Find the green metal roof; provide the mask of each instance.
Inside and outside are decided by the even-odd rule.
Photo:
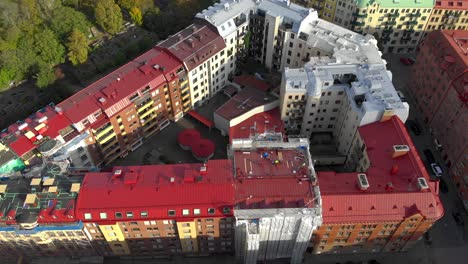
[[[375,3],[379,4],[381,8],[430,8],[434,7],[434,0],[357,0],[356,3],[357,3],[357,7],[362,8],[364,8]]]

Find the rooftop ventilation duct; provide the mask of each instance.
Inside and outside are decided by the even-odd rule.
[[[425,178],[421,177],[417,179],[418,181],[418,186],[421,191],[429,189],[429,187]]]

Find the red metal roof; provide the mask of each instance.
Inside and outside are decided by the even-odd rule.
[[[172,80],[173,76],[166,76],[183,65],[177,59],[165,51],[154,48],[145,53],[97,81],[87,87],[76,94],[61,102],[58,106],[63,109],[64,113],[73,123],[77,123],[88,116],[101,110],[106,112],[107,116],[111,116],[130,104],[128,97],[134,94],[148,85],[153,89],[161,85],[166,82],[165,78]]]
[[[265,81],[259,79],[254,76],[250,75],[243,75],[239,76],[235,76],[234,78],[234,82],[242,86],[243,87],[249,87],[257,89],[263,92],[266,92],[270,87],[270,85]]]
[[[213,121],[212,121],[201,115],[201,114],[194,110],[192,110],[187,113],[194,118],[202,123],[209,128],[213,127],[214,124]]]
[[[76,211],[77,218],[87,221],[95,222],[99,221],[99,213],[103,212],[107,213],[107,221],[116,221],[115,212],[122,212],[124,220],[126,212],[133,212],[133,219],[142,219],[139,212],[144,211],[148,212],[148,219],[173,219],[205,217],[218,217],[224,215],[222,211],[223,207],[234,207],[234,193],[231,160],[212,160],[207,163],[207,174],[201,173],[200,169],[204,164],[185,164],[146,166],[115,167],[113,172],[89,173],[85,176],[77,202]],[[90,220],[84,219],[84,213],[91,213],[93,218]],[[183,209],[190,209],[190,214],[185,216],[181,215]],[[176,216],[168,216],[168,210],[176,210]],[[215,214],[208,214],[208,208],[216,208]],[[115,175],[115,170],[123,170],[120,177]],[[194,215],[193,209],[200,209],[200,215]],[[130,182],[124,183],[131,177]]]
[[[166,49],[179,59],[184,62],[185,65],[189,72],[222,50],[226,47],[224,40],[211,25],[199,22],[199,23],[191,25],[170,37],[157,45],[159,47]]]
[[[227,120],[230,120],[236,118],[245,113],[259,106],[264,105],[278,99],[268,94],[263,92],[261,92],[254,88],[246,87],[229,100],[214,112],[218,115],[222,117]]]
[[[9,144],[10,149],[14,151],[20,157],[29,152],[35,148],[36,148],[36,144],[35,146],[26,136],[22,135],[20,135],[17,139]]]
[[[257,114],[249,118],[235,126],[231,127],[230,126],[229,135],[231,143],[233,139],[237,139],[248,138],[256,134],[260,134],[271,131],[284,134],[284,125],[280,117],[279,108],[273,108],[275,109]]]
[[[367,154],[370,160],[370,168],[365,172],[370,186],[366,191],[362,191],[357,188],[357,173],[318,172],[318,177],[323,203],[323,215],[324,223],[359,221],[388,220],[398,221],[409,216],[408,208],[417,208],[422,215],[428,218],[437,219],[442,217],[444,210],[438,195],[438,182],[432,182],[403,123],[398,117],[394,116],[387,122],[378,122],[359,127],[358,131],[366,145]],[[407,145],[410,149],[408,154],[392,159],[393,145]],[[417,184],[417,178],[424,177],[427,181],[430,188],[429,191],[420,191]],[[387,185],[391,183],[392,189],[388,190]]]
[[[253,209],[276,208],[301,208],[305,206],[312,207],[316,204],[311,202],[314,198],[310,181],[301,181],[292,176],[288,178],[271,178],[267,179],[255,178],[246,178],[236,181],[235,188],[236,202],[241,209]]]

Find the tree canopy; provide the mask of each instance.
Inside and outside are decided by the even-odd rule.
[[[88,55],[88,46],[86,36],[80,31],[76,29],[74,30],[73,30],[70,36],[69,36],[67,44],[66,44],[68,51],[67,55],[70,62],[74,65],[81,64],[85,62],[86,62]]]
[[[53,11],[53,15],[50,21],[50,28],[58,35],[60,39],[66,39],[73,29],[79,30],[86,35],[89,34],[90,23],[84,14],[78,11],[73,8],[65,6],[62,6]]]
[[[112,34],[115,34],[119,32],[121,28],[123,20],[122,17],[122,13],[120,7],[112,0],[98,0],[94,9],[96,22],[106,31]]]

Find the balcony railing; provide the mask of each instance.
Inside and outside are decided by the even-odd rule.
[[[399,17],[400,14],[398,12],[396,13],[387,13],[387,17],[394,18]]]
[[[368,17],[368,13],[355,13],[357,12],[353,13],[353,17],[354,16],[358,18],[366,18]]]
[[[397,22],[394,20],[387,20],[389,21],[385,21],[384,24],[387,25],[396,25]]]

